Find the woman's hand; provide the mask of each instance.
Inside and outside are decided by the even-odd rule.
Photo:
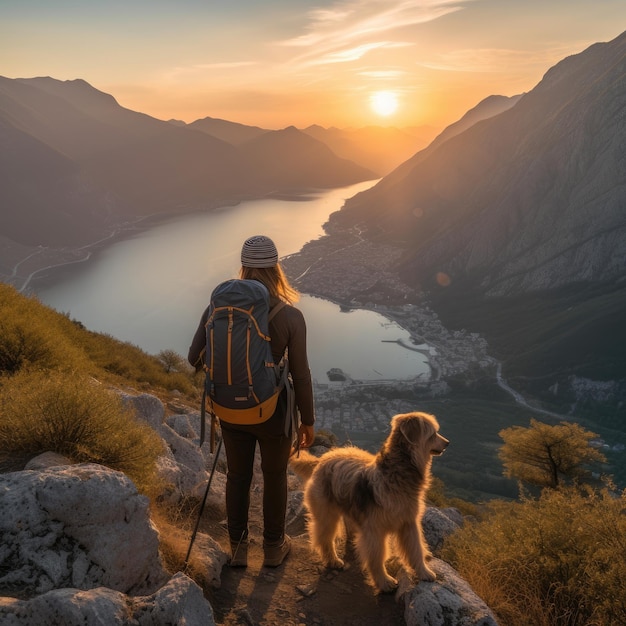
[[[299,443],[300,447],[305,448],[309,448],[313,444],[315,436],[315,430],[313,425],[300,424],[299,429]]]

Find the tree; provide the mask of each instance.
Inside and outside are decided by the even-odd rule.
[[[182,356],[172,350],[163,350],[156,356],[164,366],[166,373],[184,371],[189,368]]]
[[[598,436],[575,423],[565,421],[553,426],[531,419],[530,428],[515,426],[502,430],[498,435],[505,441],[498,454],[505,467],[505,475],[533,485],[555,489],[568,480],[580,480],[589,474],[589,464],[606,462],[606,457],[598,450],[590,446],[590,441]]]

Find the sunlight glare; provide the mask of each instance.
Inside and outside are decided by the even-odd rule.
[[[386,117],[394,113],[398,106],[398,102],[396,94],[390,91],[379,91],[372,94],[370,98],[370,105],[374,112],[381,116]]]

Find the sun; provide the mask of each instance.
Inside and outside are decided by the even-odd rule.
[[[373,93],[370,97],[370,105],[374,112],[380,116],[387,117],[393,114],[397,110],[398,104],[397,96],[394,92],[388,91],[379,91]]]

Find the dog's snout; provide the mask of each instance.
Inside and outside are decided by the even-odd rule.
[[[437,455],[441,455],[445,451],[448,446],[450,442],[444,437],[438,433],[436,435],[436,441],[430,454]]]

